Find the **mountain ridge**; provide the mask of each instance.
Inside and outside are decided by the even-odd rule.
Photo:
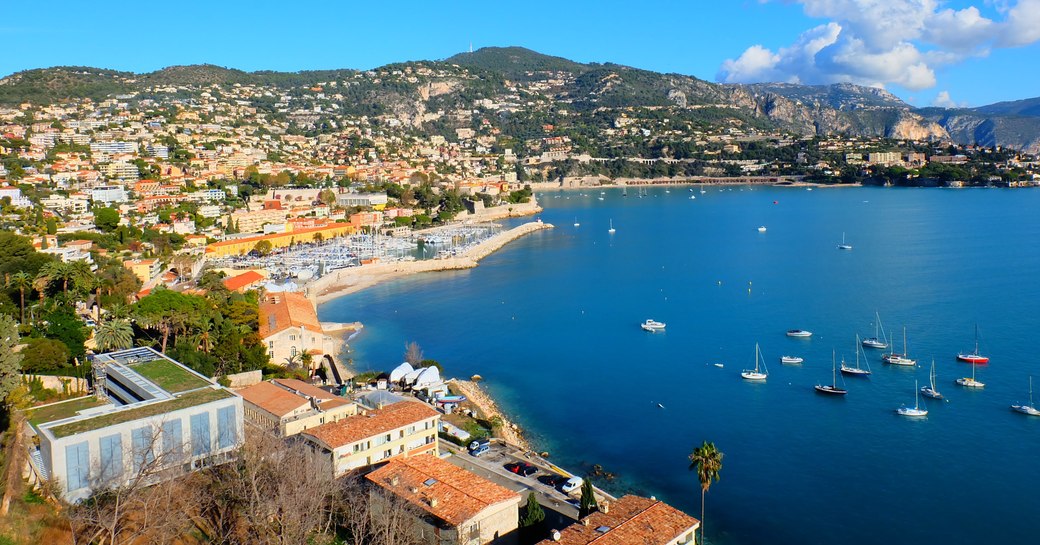
[[[737,122],[783,129],[808,135],[840,134],[908,139],[949,139],[963,144],[1000,145],[1040,152],[1040,97],[960,109],[915,108],[885,90],[845,83],[826,85],[805,85],[785,83],[720,84],[681,74],[667,74],[611,63],[582,63],[520,47],[488,47],[433,61],[412,61],[391,64],[368,71],[344,69],[283,72],[262,70],[251,72],[209,64],[173,66],[142,74],[98,68],[67,66],[22,71],[0,79],[0,104],[15,104],[25,101],[45,103],[127,94],[161,86],[260,85],[284,89],[313,86],[321,82],[352,79],[359,74],[421,67],[462,69],[457,77],[435,82],[417,79],[410,85],[368,82],[352,92],[352,99],[373,102],[364,112],[400,112],[419,117],[426,111],[447,106],[468,107],[476,99],[505,93],[508,82],[552,81],[544,96],[558,105],[589,115],[608,109],[649,108],[674,110],[695,119],[714,123],[730,114]],[[430,93],[435,84],[448,91]]]

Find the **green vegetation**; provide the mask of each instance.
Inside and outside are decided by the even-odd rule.
[[[30,423],[37,426],[43,423],[56,421],[74,416],[80,411],[91,408],[102,406],[107,402],[99,401],[95,396],[91,395],[51,404],[31,409],[27,413],[27,417]]]
[[[87,431],[95,430],[134,420],[145,418],[232,397],[232,394],[222,389],[200,389],[182,395],[170,400],[122,410],[64,424],[50,429],[56,437],[63,437]]]
[[[720,472],[722,467],[723,453],[717,449],[713,443],[704,441],[701,447],[696,447],[689,456],[690,463],[689,470],[696,471],[701,487],[701,542],[704,543],[704,511],[705,496],[713,481],[718,482],[720,478]]]
[[[209,382],[185,370],[176,364],[165,359],[157,359],[152,361],[139,363],[132,365],[131,369],[170,393],[177,393],[209,385]]]

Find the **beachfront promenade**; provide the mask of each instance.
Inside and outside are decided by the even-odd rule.
[[[477,266],[479,261],[510,242],[535,231],[553,228],[551,224],[533,221],[500,233],[474,246],[460,255],[449,258],[366,264],[361,266],[341,269],[320,278],[305,286],[305,293],[314,303],[318,305],[340,296],[352,293],[390,279],[412,274],[436,271],[469,269]]]

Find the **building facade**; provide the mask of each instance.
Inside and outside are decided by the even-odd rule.
[[[263,429],[270,431],[282,437],[287,437],[330,422],[335,422],[358,413],[358,408],[356,404],[305,382],[293,379],[276,379],[268,382],[261,382],[242,389],[237,392],[243,398],[246,419]]]

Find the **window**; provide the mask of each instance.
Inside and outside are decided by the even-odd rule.
[[[89,455],[88,444],[85,440],[84,442],[66,446],[65,450],[66,462],[66,475],[68,491],[71,492],[88,486],[89,474]]]
[[[203,413],[190,416],[192,456],[199,456],[207,454],[212,450],[212,438],[210,432],[210,422],[209,413]]]
[[[234,405],[228,407],[220,408],[217,413],[218,421],[218,448],[223,449],[233,446],[237,441],[237,429]]]
[[[101,437],[99,444],[100,468],[100,478],[103,483],[108,484],[112,481],[116,480],[121,474],[123,469],[121,434],[117,434]]]
[[[177,459],[183,456],[183,447],[184,443],[182,429],[182,423],[180,419],[165,422],[162,427],[163,441],[163,452],[165,456],[175,459]]]
[[[392,455],[392,449],[388,450],[385,450],[383,454],[383,458],[385,459],[391,457]]]
[[[296,336],[294,335],[290,335],[289,338],[290,341],[294,341],[296,340]]]
[[[146,426],[132,430],[131,434],[132,444],[133,470],[135,474],[141,472],[144,467],[154,461],[154,454],[152,444],[152,427]]]

